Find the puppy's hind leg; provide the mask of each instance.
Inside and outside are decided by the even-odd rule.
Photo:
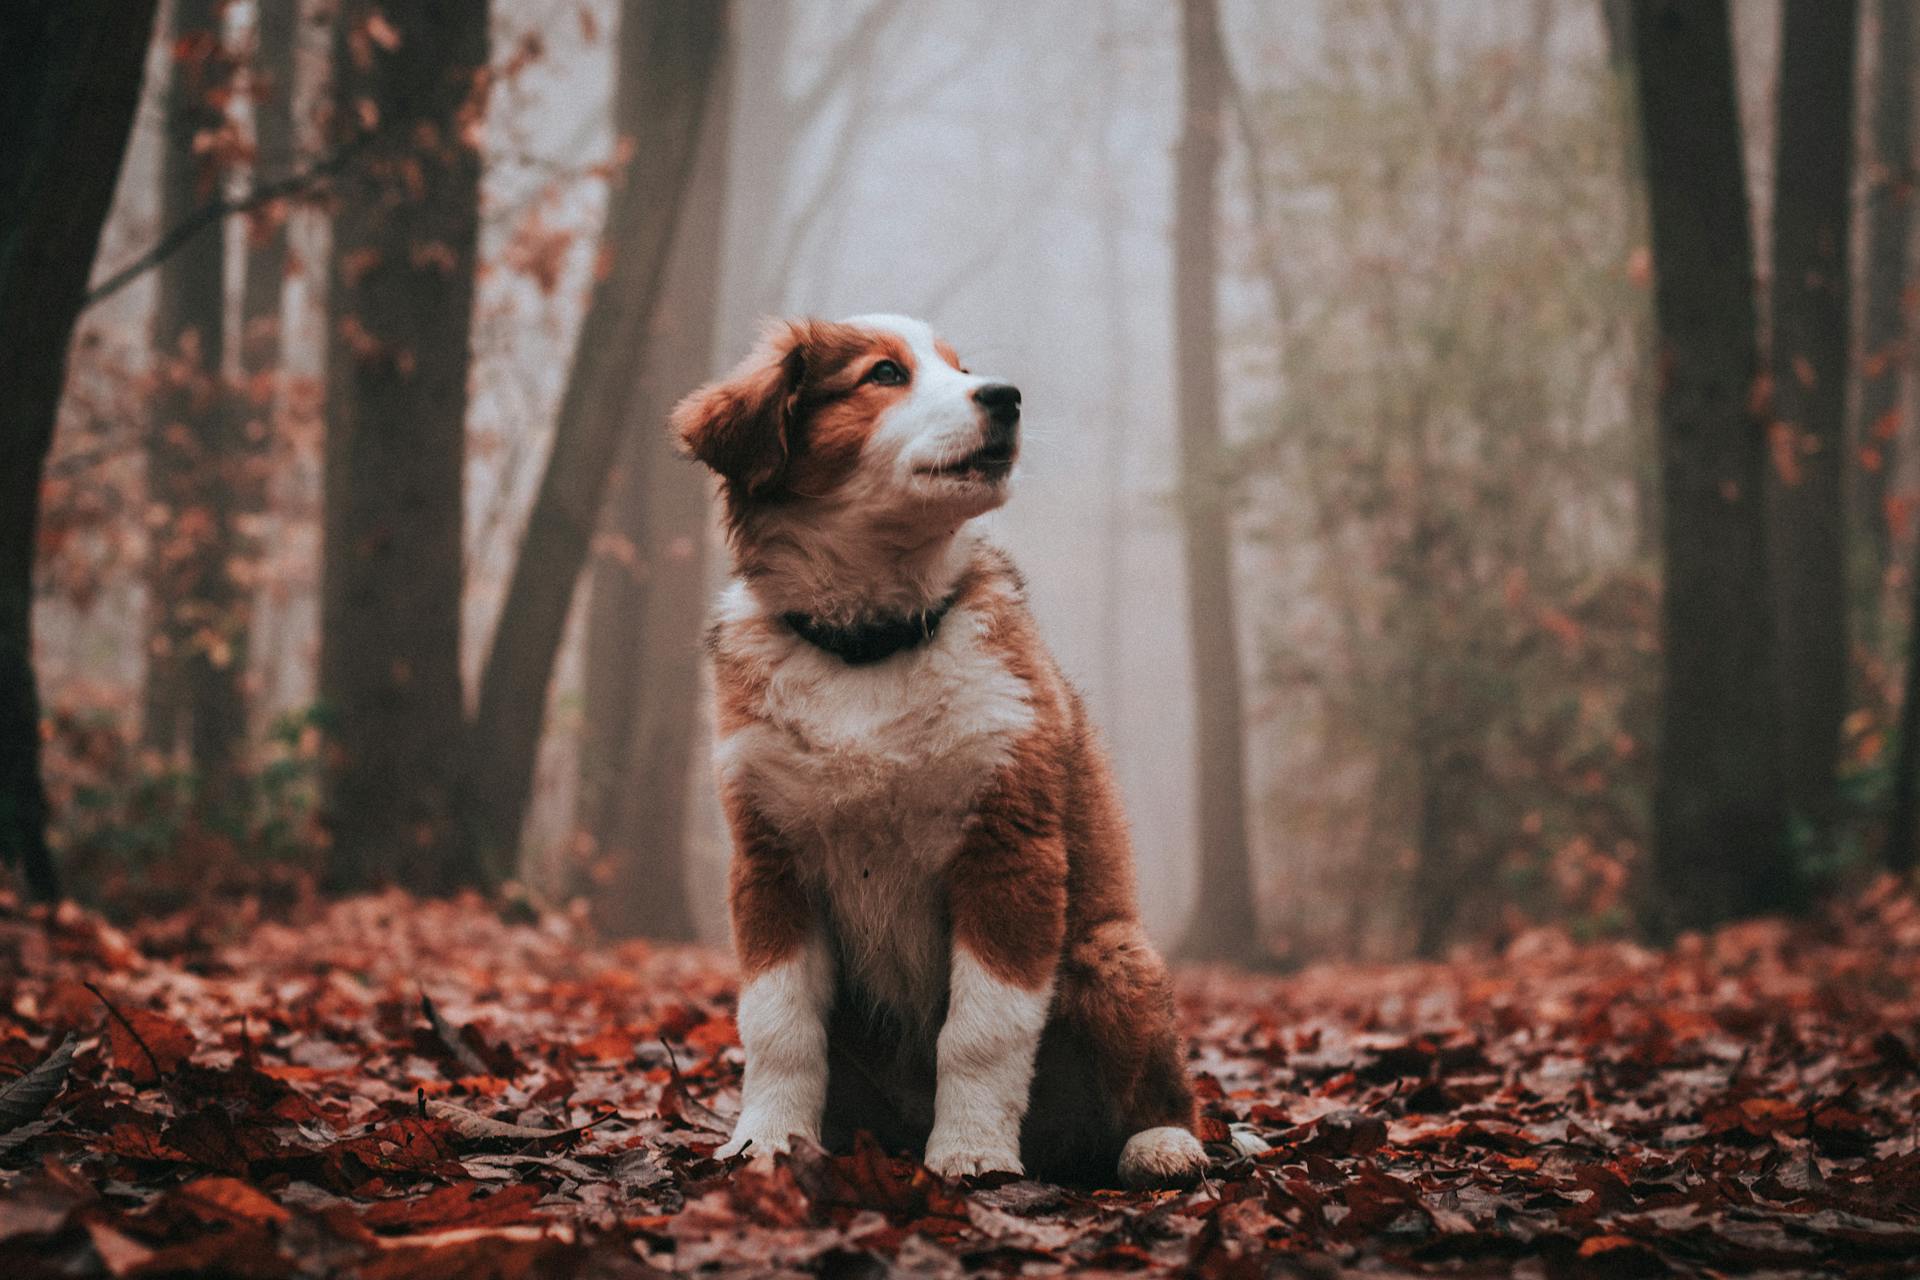
[[[1116,1119],[1117,1163],[1107,1164],[1107,1178],[1117,1172],[1122,1185],[1134,1188],[1191,1185],[1207,1170],[1208,1156],[1192,1130],[1197,1110],[1185,1069],[1183,1042],[1177,1030],[1171,985],[1164,966],[1136,921],[1116,921],[1096,928],[1070,952],[1061,977],[1061,1012],[1087,1044],[1098,1070],[1105,1111]]]

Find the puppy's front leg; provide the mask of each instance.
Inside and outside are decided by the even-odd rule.
[[[737,1022],[746,1059],[741,1112],[731,1139],[714,1154],[722,1159],[742,1154],[767,1155],[788,1150],[795,1136],[818,1141],[828,1079],[827,1020],[835,984],[832,958],[788,854],[770,828],[742,801],[728,800],[729,817],[735,837],[730,897],[736,944],[745,977],[739,1000]]]
[[[1037,809],[1029,802],[1018,830],[1003,816],[1008,796],[991,795],[976,815],[975,827],[947,874],[953,932],[947,1015],[937,1042],[935,1119],[924,1157],[929,1169],[949,1177],[994,1171],[1023,1172],[1019,1143],[1039,1044],[1048,1016],[1065,921],[1065,850],[1056,831],[1029,826]]]
[[[740,991],[740,1044],[747,1052],[747,1075],[740,1087],[740,1120],[733,1128],[733,1139],[713,1154],[724,1160],[745,1151],[754,1156],[787,1150],[796,1137],[820,1141],[820,1114],[827,1102],[827,1003],[833,993],[833,976],[826,950],[815,934],[794,956],[749,978]]]

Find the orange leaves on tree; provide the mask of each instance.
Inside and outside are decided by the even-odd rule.
[[[578,236],[573,229],[550,226],[536,209],[517,228],[504,249],[503,258],[508,268],[531,278],[543,294],[552,296],[560,284],[568,256]]]
[[[1791,424],[1783,422],[1773,422],[1768,425],[1768,444],[1773,467],[1780,481],[1789,487],[1796,487],[1802,483],[1804,474],[1801,463],[1802,450],[1799,440],[1799,434]]]

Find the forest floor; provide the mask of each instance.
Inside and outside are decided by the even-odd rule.
[[[1068,1190],[1021,1181],[963,1187],[869,1148],[844,1157],[804,1151],[767,1172],[715,1162],[740,1079],[730,961],[710,949],[597,944],[566,917],[510,924],[480,899],[420,903],[397,894],[302,906],[277,923],[244,898],[122,931],[69,904],[52,913],[0,903],[0,1267],[6,1274],[488,1276],[800,1273],[826,1276],[1081,1273],[1253,1275],[1914,1275],[1920,1243],[1920,908],[1885,884],[1807,924],[1745,923],[1662,952],[1532,933],[1502,953],[1425,966],[1315,968],[1286,977],[1187,971],[1179,983],[1211,1139],[1244,1121],[1272,1144],[1258,1159],[1228,1160],[1199,1188],[1155,1194]]]

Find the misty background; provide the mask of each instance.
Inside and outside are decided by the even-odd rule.
[[[606,924],[724,940],[726,843],[706,766],[706,695],[689,696],[698,613],[726,566],[697,468],[659,456],[666,407],[747,352],[763,316],[898,311],[927,318],[968,363],[1022,387],[1027,428],[1011,504],[988,520],[1026,574],[1044,633],[1109,743],[1134,828],[1146,924],[1168,945],[1203,929],[1200,686],[1225,681],[1241,703],[1247,875],[1266,957],[1392,956],[1559,923],[1595,933],[1627,930],[1651,873],[1662,563],[1651,254],[1623,6],[1588,0],[1220,0],[1218,50],[1195,50],[1183,6],[1130,0],[1043,4],[997,0],[737,1],[730,7],[658,300],[606,377],[636,381],[623,406],[583,403],[585,418],[616,416],[619,457],[555,656],[525,820],[507,871],[541,904],[684,897],[684,913],[643,902]],[[322,674],[329,347],[339,353],[335,219],[352,196],[331,171],[214,225],[225,323],[217,391],[248,405],[262,496],[244,518],[246,819],[222,827],[194,797],[204,775],[186,729],[153,733],[154,613],[168,606],[154,551],[194,508],[154,492],[150,435],[178,347],[154,336],[173,256],[83,312],[48,473],[34,620],[57,854],[75,891],[165,882],[168,859],[325,863],[342,836],[329,822],[330,715]],[[480,192],[464,430],[459,667],[471,708],[516,571],[595,294],[621,252],[609,194],[634,180],[618,92],[636,0],[528,0],[486,13],[487,77],[471,99]],[[410,5],[283,3],[285,155],[255,144],[270,95],[247,92],[277,0],[198,6],[240,68],[194,150],[198,198],[244,201],[259,176],[328,168],[342,146],[336,60],[360,38],[371,66],[422,31]],[[1830,876],[1873,862],[1905,652],[1909,413],[1876,440],[1875,487],[1850,481],[1854,633],[1839,772],[1853,806],[1802,853]],[[1212,253],[1221,439],[1198,477],[1181,461],[1177,161],[1197,67],[1218,103]],[[179,4],[163,4],[93,283],[137,260],[168,228],[166,160],[184,67]],[[1769,244],[1782,5],[1745,0],[1730,9],[1754,238]],[[1196,507],[1223,512],[1230,537],[1224,608],[1201,622],[1237,638],[1240,670],[1194,672],[1187,517]],[[1857,201],[1889,179],[1874,149],[1884,0],[1860,28]],[[285,233],[272,360],[249,363],[244,309],[250,254]],[[407,849],[380,848],[362,881],[406,880]],[[1877,268],[1855,219],[1856,308]],[[1891,360],[1904,410],[1910,356]]]

